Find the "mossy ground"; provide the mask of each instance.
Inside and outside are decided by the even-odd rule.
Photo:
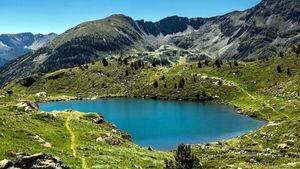
[[[27,113],[17,108],[16,104],[22,100],[42,101],[34,94],[45,91],[49,100],[76,98],[109,97],[154,97],[160,99],[178,99],[196,101],[200,93],[204,91],[209,95],[215,97],[214,101],[225,103],[239,108],[242,113],[271,123],[267,126],[243,136],[215,144],[193,146],[193,150],[203,163],[206,168],[300,168],[300,144],[299,140],[300,122],[299,114],[300,106],[299,96],[300,90],[300,74],[299,70],[300,64],[299,55],[290,49],[281,57],[276,56],[264,61],[244,62],[239,62],[238,66],[224,61],[219,69],[212,62],[199,68],[196,63],[187,63],[168,68],[146,66],[142,68],[134,69],[127,65],[121,64],[114,60],[109,60],[109,66],[105,67],[99,62],[85,66],[70,69],[66,69],[47,74],[34,75],[35,82],[29,87],[23,87],[20,79],[8,84],[4,89],[12,89],[15,93],[10,97],[2,90],[0,100],[0,142],[0,158],[11,158],[8,152],[47,152],[61,157],[65,163],[73,168],[133,168],[137,167],[150,168],[163,168],[163,160],[172,158],[172,152],[152,152],[137,146],[133,143],[122,138],[122,132],[112,133],[112,137],[122,142],[117,145],[95,142],[96,138],[106,133],[110,133],[115,129],[108,125],[97,125],[86,119],[83,114],[71,112],[49,114],[36,112]],[[38,135],[52,144],[51,148],[43,147],[33,139],[31,135]],[[185,84],[183,88],[175,87],[183,77]],[[154,81],[158,81],[158,89],[153,88]],[[279,64],[282,69],[281,74],[276,69]],[[284,149],[279,147],[282,143],[288,146]],[[73,143],[72,149],[72,133],[76,139]],[[291,75],[286,74],[288,67],[291,71]],[[69,121],[69,129],[65,123]],[[77,152],[74,156],[74,147]]]

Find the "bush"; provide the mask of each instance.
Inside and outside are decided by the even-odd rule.
[[[108,61],[104,58],[103,60],[102,58],[102,63],[104,67],[107,67],[108,65]]]
[[[153,84],[154,89],[155,88],[158,88],[159,86],[158,82],[156,80]]]
[[[198,68],[202,68],[202,64],[201,61],[199,61],[197,66]]]
[[[235,59],[234,63],[234,67],[235,65],[236,67],[240,65],[238,63]]]
[[[282,73],[282,70],[280,65],[277,66],[277,71],[278,73]]]
[[[287,71],[287,75],[291,76],[292,74],[290,68],[288,68]]]
[[[179,82],[178,87],[179,88],[183,88],[185,84],[185,81],[183,77]]]
[[[166,167],[164,168],[169,169],[197,169],[202,168],[202,166],[199,159],[193,154],[191,150],[191,146],[189,145],[180,144],[177,149],[175,156],[175,158],[176,162],[169,161],[165,161]]]

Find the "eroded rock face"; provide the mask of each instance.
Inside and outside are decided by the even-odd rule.
[[[30,155],[22,153],[18,153],[17,156],[16,160],[13,162],[8,160],[4,160],[0,161],[0,169],[18,168],[23,169],[42,169],[40,168],[49,169],[67,169],[70,168],[64,165],[63,164],[58,157],[54,157],[50,155],[42,153],[34,154],[35,155]]]

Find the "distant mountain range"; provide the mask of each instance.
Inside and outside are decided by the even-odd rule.
[[[207,18],[189,18],[174,16],[165,18],[157,22],[147,22],[143,20],[136,21],[129,17],[122,15],[113,15],[107,18],[83,23],[65,32],[43,47],[32,53],[17,59],[0,70],[0,84],[11,80],[15,78],[39,72],[47,72],[63,68],[72,67],[87,63],[107,57],[120,57],[129,56],[139,58],[147,61],[165,65],[177,63],[184,57],[187,61],[212,58],[216,59],[245,60],[263,58],[270,56],[288,46],[300,44],[300,0],[264,0],[253,8],[243,11],[235,11],[222,16]]]
[[[42,47],[48,42],[52,40],[57,37],[57,35],[53,33],[46,35],[40,34],[24,33],[20,33],[18,34],[1,34],[0,37],[0,66],[6,62],[14,59],[19,56],[29,53],[29,52],[37,50]]]

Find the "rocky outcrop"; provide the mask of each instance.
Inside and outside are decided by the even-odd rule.
[[[18,153],[17,155],[16,153],[16,160],[14,161],[4,160],[0,161],[0,169],[14,169],[12,168],[21,169],[67,169],[70,167],[64,166],[62,162],[58,157],[54,157],[50,155],[42,153],[31,155],[22,153]]]
[[[30,101],[23,101],[19,103],[18,102],[17,107],[24,110],[25,111],[38,111],[39,109],[39,108],[38,104],[34,103]]]

